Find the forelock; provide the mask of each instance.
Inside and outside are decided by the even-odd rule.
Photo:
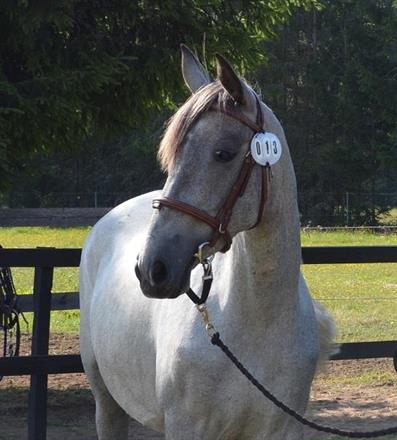
[[[221,106],[228,105],[232,99],[218,80],[201,88],[188,99],[168,121],[166,127],[158,152],[158,157],[162,169],[169,172],[172,168],[174,164],[176,154],[181,146],[186,134],[189,130],[194,122],[216,102]]]

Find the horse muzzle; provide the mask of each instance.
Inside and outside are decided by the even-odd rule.
[[[194,256],[187,259],[188,263],[183,264],[180,259],[158,254],[152,258],[138,256],[138,260],[135,266],[135,273],[140,283],[141,290],[146,297],[159,299],[176,298],[185,292],[189,286],[190,280],[190,274],[195,262]]]

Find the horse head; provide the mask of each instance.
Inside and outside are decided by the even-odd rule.
[[[136,272],[143,292],[146,296],[156,298],[176,298],[189,287],[190,274],[197,261],[194,256],[200,244],[210,242],[206,250],[211,254],[228,249],[232,238],[238,233],[253,228],[260,220],[266,193],[266,179],[263,172],[264,167],[257,164],[251,154],[252,137],[262,130],[263,123],[262,106],[256,94],[245,81],[239,78],[229,63],[221,56],[217,54],[217,81],[210,82],[208,73],[189,49],[182,45],[182,69],[183,77],[192,94],[170,120],[159,148],[159,157],[163,169],[169,173],[161,197],[153,207],[160,208],[154,212],[145,243],[138,257]]]

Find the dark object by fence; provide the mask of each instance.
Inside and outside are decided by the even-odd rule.
[[[81,255],[81,249],[68,249],[38,248],[36,249],[0,249],[0,266],[15,267],[35,267],[35,273],[33,295],[18,296],[17,305],[21,311],[28,312],[33,311],[34,315],[31,356],[8,358],[0,358],[0,375],[9,376],[26,374],[31,376],[31,383],[29,399],[28,440],[46,439],[47,403],[47,374],[84,372],[80,355],[48,355],[50,314],[51,310],[66,310],[79,308],[78,293],[51,293],[54,267],[78,267]],[[302,249],[302,256],[304,264],[367,263],[384,263],[397,262],[397,246],[366,246],[364,247],[307,247]],[[383,341],[377,342],[345,343],[341,345],[340,352],[331,359],[335,360],[350,359],[379,358],[383,357],[392,358],[397,368],[397,341]]]
[[[17,296],[10,268],[8,266],[0,267],[0,330],[3,334],[3,357],[12,356],[18,356],[20,347],[20,322],[19,320],[21,312],[17,304]],[[1,381],[4,376],[0,376]]]

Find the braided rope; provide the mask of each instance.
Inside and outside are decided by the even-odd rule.
[[[270,401],[276,406],[302,424],[316,430],[345,437],[356,438],[375,438],[397,433],[397,427],[393,427],[380,430],[359,432],[343,430],[318,424],[312,421],[307,419],[295,411],[279,400],[259,382],[251,374],[234,355],[221,339],[218,332],[211,336],[211,343],[219,347],[232,362],[241,373]]]

